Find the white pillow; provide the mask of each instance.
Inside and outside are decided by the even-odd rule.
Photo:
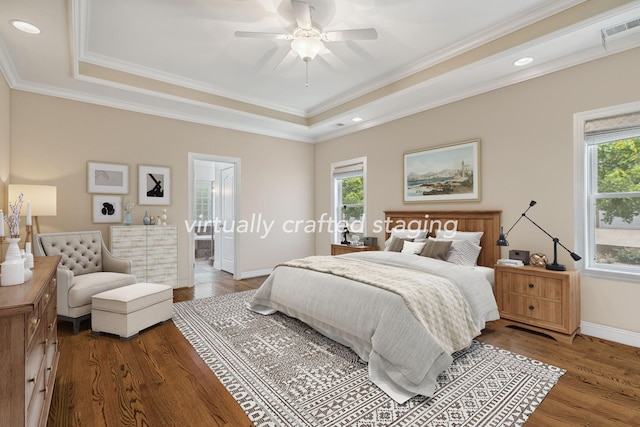
[[[457,240],[466,240],[470,241],[476,245],[480,246],[480,242],[483,232],[468,232],[456,231],[440,230],[436,230],[436,238],[440,239]]]
[[[420,254],[426,243],[427,242],[416,242],[404,241],[403,247],[401,253],[416,254]]]
[[[383,250],[388,250],[388,248],[391,243],[392,237],[396,237],[402,239],[414,239],[414,241],[418,239],[426,239],[427,235],[427,230],[414,229],[392,228],[390,237],[385,242],[385,249]]]
[[[481,250],[481,247],[468,240],[453,240],[446,257],[446,261],[454,264],[473,267],[477,265],[477,260]]]

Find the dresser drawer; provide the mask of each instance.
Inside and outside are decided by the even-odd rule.
[[[45,344],[43,339],[36,341],[28,354],[27,354],[25,366],[25,407],[30,407],[35,399],[37,398],[38,390],[41,390],[44,383],[44,375],[45,349]],[[38,333],[42,334],[42,327],[38,328]]]

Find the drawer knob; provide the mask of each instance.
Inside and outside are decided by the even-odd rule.
[[[37,379],[37,375],[34,375],[33,378],[29,379],[28,382],[31,382],[36,383]]]
[[[533,283],[529,283],[528,287],[532,289],[533,287],[534,289],[534,284]]]
[[[30,323],[32,327],[33,327],[37,326],[38,322],[38,318],[34,317],[33,317],[31,318],[30,319]]]
[[[531,310],[533,310],[535,307],[533,305],[529,305],[528,309],[529,308]]]

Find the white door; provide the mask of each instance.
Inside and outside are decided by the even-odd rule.
[[[232,166],[221,170],[220,197],[220,208],[221,218],[220,231],[219,235],[221,240],[219,247],[220,248],[221,270],[234,274],[234,221],[235,217],[234,206],[234,167]]]

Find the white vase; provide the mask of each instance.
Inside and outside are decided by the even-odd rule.
[[[7,261],[15,259],[20,259],[22,258],[19,246],[18,245],[20,239],[19,237],[17,238],[9,238],[6,240],[10,243],[9,244],[5,257],[5,261]]]

